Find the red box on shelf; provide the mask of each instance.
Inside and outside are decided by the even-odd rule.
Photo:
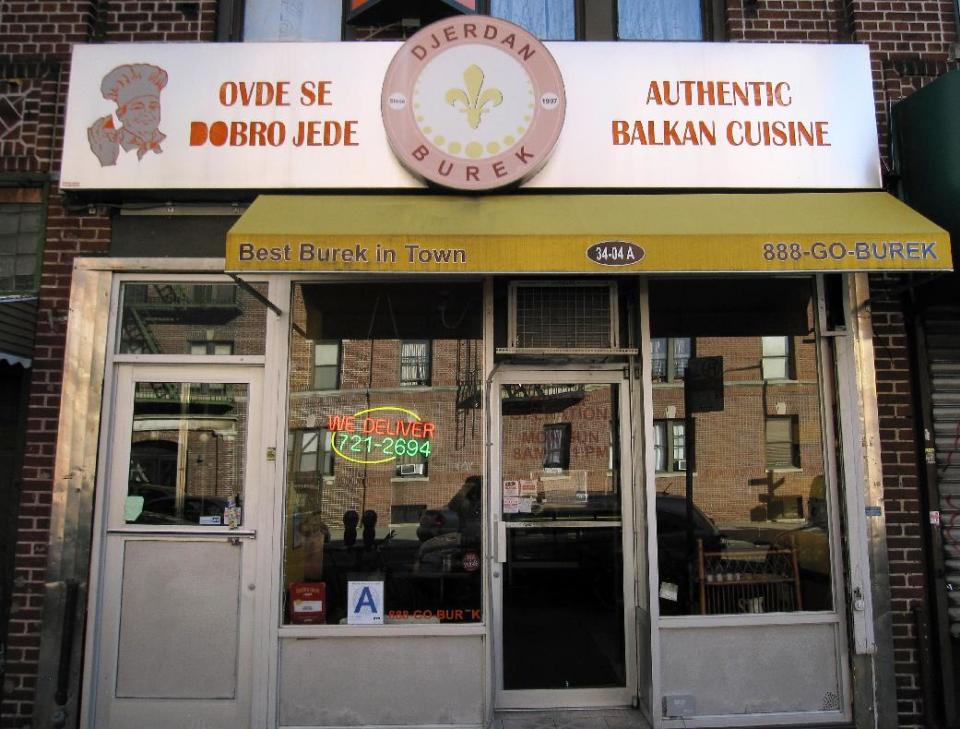
[[[289,589],[290,621],[295,624],[324,624],[326,620],[326,607],[325,590],[326,586],[324,582],[301,582],[299,583],[291,583]]]

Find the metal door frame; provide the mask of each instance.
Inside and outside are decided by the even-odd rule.
[[[549,368],[503,365],[498,367],[491,380],[488,404],[491,449],[488,501],[490,533],[488,543],[493,547],[490,559],[490,590],[492,611],[491,632],[494,705],[496,709],[624,706],[631,704],[637,695],[637,643],[635,613],[636,607],[633,502],[633,458],[631,439],[630,383],[624,372],[624,364],[611,366],[597,365],[566,366]],[[619,688],[508,691],[503,689],[502,604],[503,593],[501,557],[503,545],[497,540],[502,520],[501,475],[501,427],[500,388],[502,384],[610,384],[619,386],[618,400],[620,429],[621,522],[623,565],[625,687]]]

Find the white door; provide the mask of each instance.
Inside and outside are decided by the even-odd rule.
[[[630,446],[627,386],[619,371],[510,371],[501,373],[491,393],[495,443],[499,443],[499,459],[495,458],[491,492],[496,545],[493,582],[496,671],[496,704],[498,708],[531,708],[628,705],[636,694]]]
[[[256,560],[258,513],[270,501],[260,490],[259,460],[262,377],[260,369],[240,367],[122,365],[118,371],[105,492],[97,496],[105,509],[99,614],[90,616],[94,633],[94,725],[98,729],[168,729],[172,727],[234,728],[250,727],[255,596],[257,592]]]

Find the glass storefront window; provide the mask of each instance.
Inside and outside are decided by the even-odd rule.
[[[787,612],[833,609],[821,390],[812,284],[804,278],[773,281],[686,281],[681,285],[662,280],[651,283],[650,306],[651,315],[654,442],[661,615],[686,615]],[[681,361],[687,374],[700,358],[722,357],[722,409],[687,413],[689,377],[678,379],[671,363]]]
[[[248,385],[236,383],[150,382],[136,382],[130,452],[130,463],[124,519],[127,524],[150,525],[237,526],[242,524],[244,450],[246,441]]]
[[[266,307],[251,295],[233,283],[155,281],[151,282],[127,282],[122,285],[117,350],[119,354],[161,355],[176,354],[205,355],[262,355],[264,351],[266,316]],[[266,284],[252,284],[253,288],[266,295]]]
[[[288,390],[287,479],[284,546],[284,615],[286,624],[349,624],[367,621],[370,604],[380,600],[383,622],[471,623],[481,621],[481,543],[483,511],[481,385],[482,294],[480,284],[308,284],[294,285]],[[360,586],[371,586],[366,598]]]

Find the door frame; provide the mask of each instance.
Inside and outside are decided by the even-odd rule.
[[[115,685],[120,616],[120,576],[116,561],[127,540],[210,541],[238,540],[245,551],[260,538],[259,548],[242,556],[238,598],[251,614],[242,616],[237,657],[237,701],[248,726],[255,726],[265,669],[253,657],[259,653],[257,621],[269,613],[269,572],[263,570],[264,559],[269,559],[272,498],[269,490],[257,487],[265,482],[266,470],[258,457],[267,419],[255,416],[266,404],[262,357],[189,357],[169,356],[160,361],[137,355],[116,357],[107,385],[101,429],[101,455],[98,467],[94,538],[84,691],[87,708],[81,715],[81,727],[99,726],[109,714],[102,702],[112,700],[103,694]],[[249,386],[246,442],[244,458],[244,523],[240,529],[230,530],[214,526],[139,526],[122,524],[121,489],[125,494],[128,460],[133,404],[130,394],[135,381],[163,380],[176,382],[245,383]]]
[[[530,709],[625,706],[635,701],[638,694],[637,679],[637,656],[634,533],[633,457],[631,438],[632,427],[630,393],[631,382],[626,373],[624,364],[608,365],[583,365],[546,367],[540,366],[505,365],[498,367],[491,378],[487,406],[489,412],[491,457],[488,495],[489,523],[489,544],[493,547],[490,573],[492,666],[492,684],[495,709]],[[502,510],[501,485],[502,481],[500,387],[504,384],[610,384],[619,386],[618,397],[620,432],[621,521],[623,566],[625,687],[621,688],[514,690],[503,689],[502,605],[503,591],[503,570],[500,562],[502,545],[498,544]]]

